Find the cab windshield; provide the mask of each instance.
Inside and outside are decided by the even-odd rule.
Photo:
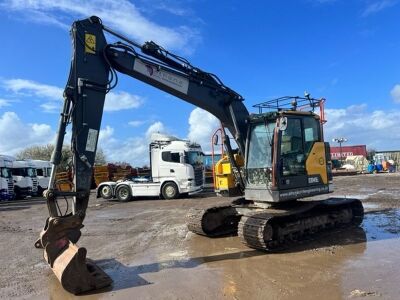
[[[261,123],[253,125],[251,129],[249,146],[248,146],[247,169],[257,168],[262,168],[271,167],[272,162],[271,157],[271,153],[273,133],[274,132],[275,122],[270,122],[268,123]]]
[[[185,152],[186,162],[191,165],[201,165],[203,162],[203,153],[198,151],[187,151],[189,152]]]
[[[32,177],[36,177],[36,169],[32,168],[26,168],[26,170],[27,176]]]
[[[253,125],[250,132],[250,138],[248,146],[247,163],[247,168],[246,170],[248,183],[256,185],[263,185],[267,183],[268,179],[267,173],[267,169],[272,166],[272,142],[275,125],[275,121],[271,121],[267,122],[259,123]]]
[[[0,169],[0,177],[7,178],[12,178],[12,174],[10,169],[8,168],[3,167],[1,168]]]

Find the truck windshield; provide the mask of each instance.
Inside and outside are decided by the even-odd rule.
[[[185,152],[186,162],[192,165],[201,165],[203,162],[203,156],[202,152],[194,151],[188,151],[190,152]]]
[[[7,178],[11,178],[12,176],[11,170],[8,168],[3,167],[1,168],[0,169],[0,177]]]
[[[32,168],[26,168],[26,172],[27,176],[32,177],[36,177],[36,169]]]

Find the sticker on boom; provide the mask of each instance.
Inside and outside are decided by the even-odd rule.
[[[173,73],[174,72],[167,71],[150,64],[146,64],[139,59],[135,59],[133,70],[138,72],[166,86],[171,88],[184,94],[188,93],[189,84],[189,80],[186,78]]]
[[[98,130],[93,129],[89,128],[87,141],[85,150],[87,151],[94,152],[96,148],[97,137],[98,135]]]
[[[96,36],[92,34],[86,33],[85,34],[85,53],[95,54],[96,48]]]

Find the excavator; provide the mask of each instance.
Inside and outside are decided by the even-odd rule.
[[[313,200],[308,197],[329,193],[329,182],[331,178],[329,144],[324,142],[320,116],[314,111],[323,101],[309,97],[285,97],[257,105],[258,114],[250,114],[245,106],[243,97],[227,86],[215,75],[192,65],[185,59],[168,51],[152,41],[140,44],[105,26],[99,17],[93,16],[86,19],[75,21],[71,29],[72,45],[73,49],[69,76],[63,95],[64,99],[54,151],[51,158],[52,171],[48,190],[44,191],[49,215],[34,247],[44,249],[44,257],[65,289],[71,293],[78,294],[112,285],[112,279],[98,266],[86,256],[86,249],[77,245],[88,206],[92,174],[104,104],[107,94],[118,84],[118,73],[122,73],[208,111],[220,120],[224,130],[229,130],[237,145],[239,154],[245,159],[243,171],[238,173],[238,180],[245,196],[225,205],[192,210],[187,215],[189,231],[206,236],[218,236],[237,233],[242,241],[251,248],[270,251],[289,246],[322,230],[338,226],[360,225],[363,218],[363,207],[359,199],[330,198],[323,200]],[[60,161],[66,126],[72,122],[72,134],[71,141],[73,177],[73,191],[58,191],[55,184],[55,174]],[[225,138],[224,144],[231,163],[237,168],[229,138]],[[71,199],[70,210],[64,213],[59,209],[58,200]],[[120,41],[109,44],[106,39],[107,34]]]

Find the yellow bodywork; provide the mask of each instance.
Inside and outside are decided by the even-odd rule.
[[[320,175],[321,179],[324,184],[328,184],[327,164],[326,160],[325,147],[324,142],[315,142],[310,152],[306,161],[306,168],[308,176],[313,175]]]
[[[237,189],[235,177],[232,168],[231,164],[227,155],[225,155],[215,164],[214,171],[214,188],[217,193],[223,194],[230,195],[234,189]],[[234,159],[238,167],[244,167],[244,162],[243,158],[239,155],[235,153]]]

